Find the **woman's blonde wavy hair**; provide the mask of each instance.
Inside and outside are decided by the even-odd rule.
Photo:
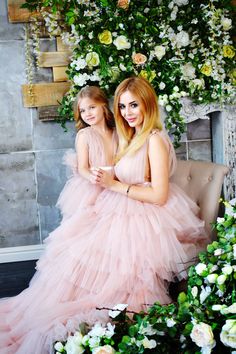
[[[76,126],[77,130],[79,130],[88,126],[90,126],[84,122],[81,117],[79,109],[79,104],[80,100],[86,97],[87,97],[93,100],[97,103],[99,103],[103,105],[104,115],[106,123],[109,128],[111,128],[115,126],[113,113],[112,112],[109,107],[109,102],[103,90],[96,86],[86,86],[80,90],[75,99],[73,106],[74,118],[76,122]]]
[[[141,77],[130,77],[121,82],[118,86],[115,92],[114,99],[114,113],[118,137],[119,137],[119,148],[117,156],[115,161],[119,161],[126,153],[130,155],[134,153],[143,146],[152,130],[155,129],[162,130],[162,126],[159,113],[158,102],[156,94],[153,88],[147,80]],[[120,96],[127,91],[128,91],[135,96],[140,105],[141,110],[144,118],[142,127],[140,132],[135,137],[135,128],[130,127],[126,121],[121,115],[119,106],[120,100]]]

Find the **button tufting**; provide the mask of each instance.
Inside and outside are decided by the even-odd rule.
[[[209,178],[208,176],[208,181],[212,181],[213,179],[213,177],[211,175]]]
[[[188,176],[187,179],[189,181],[193,178],[190,176]]]

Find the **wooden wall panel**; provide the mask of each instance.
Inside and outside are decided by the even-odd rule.
[[[67,66],[70,62],[70,52],[40,52],[38,62],[40,67],[56,67]]]
[[[56,82],[61,82],[68,81],[68,77],[66,73],[67,68],[66,66],[64,67],[53,67],[53,81]]]
[[[27,84],[22,86],[23,101],[24,107],[33,107],[48,106],[59,105],[59,103],[70,87],[70,82],[63,82],[61,83],[45,83],[29,85]]]
[[[9,22],[13,23],[24,22],[29,22],[30,17],[35,16],[39,17],[40,15],[39,13],[35,12],[30,12],[29,10],[21,8],[21,6],[24,2],[25,4],[25,0],[8,0],[7,4],[8,8],[8,16]]]

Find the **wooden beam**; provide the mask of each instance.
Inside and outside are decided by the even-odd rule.
[[[59,105],[59,103],[70,87],[70,82],[62,82],[60,83],[48,83],[34,84],[30,85],[28,84],[22,85],[23,103],[24,107],[37,107]]]
[[[61,82],[68,81],[68,75],[66,73],[67,67],[65,66],[63,67],[53,67],[53,81],[56,82]]]
[[[61,37],[59,36],[57,36],[56,39],[57,51],[64,52],[62,51],[67,52],[72,52],[71,48],[69,47],[71,46],[69,46],[64,43],[63,42]]]
[[[40,14],[36,12],[37,11],[32,12],[27,9],[21,8],[21,6],[24,2],[25,4],[25,0],[8,0],[7,3],[8,1],[7,7],[8,5],[8,16],[9,22],[13,23],[22,22],[29,22],[29,21],[31,17],[40,16]]]
[[[51,121],[56,119],[59,118],[58,107],[59,106],[50,106],[46,107],[38,107],[37,113],[38,111],[38,116],[39,120],[44,121]]]
[[[71,61],[70,58],[71,53],[69,52],[40,52],[39,55],[39,66],[42,67],[50,67],[67,66],[70,62]]]

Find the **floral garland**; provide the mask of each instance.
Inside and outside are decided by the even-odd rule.
[[[65,43],[72,47],[73,53],[67,73],[72,85],[70,90],[61,103],[60,112],[62,125],[67,119],[73,120],[72,104],[76,94],[83,86],[92,84],[99,85],[111,96],[119,83],[124,79],[133,75],[139,75],[146,78],[151,82],[159,97],[159,104],[164,106],[167,113],[165,124],[167,129],[177,143],[185,129],[185,124],[181,114],[181,98],[187,96],[199,103],[216,101],[222,103],[230,103],[235,92],[234,86],[236,82],[236,70],[233,66],[235,51],[231,38],[232,32],[232,19],[233,7],[230,0],[217,1],[213,0],[206,1],[184,0],[117,0],[26,0],[24,6],[32,10],[37,9],[43,16],[50,35],[61,35]]]
[[[236,353],[236,198],[230,202],[225,202],[226,212],[223,218],[218,218],[215,225],[218,235],[217,241],[207,246],[207,251],[199,255],[200,264],[190,267],[187,294],[180,292],[177,304],[172,304],[165,306],[155,303],[149,310],[147,314],[142,313],[136,314],[131,320],[126,314],[127,304],[117,304],[109,313],[112,322],[105,325],[97,323],[91,328],[80,329],[67,337],[64,341],[57,341],[54,346],[56,354],[62,353],[67,354],[77,354],[84,353],[103,354],[168,353],[172,353],[183,354]]]

